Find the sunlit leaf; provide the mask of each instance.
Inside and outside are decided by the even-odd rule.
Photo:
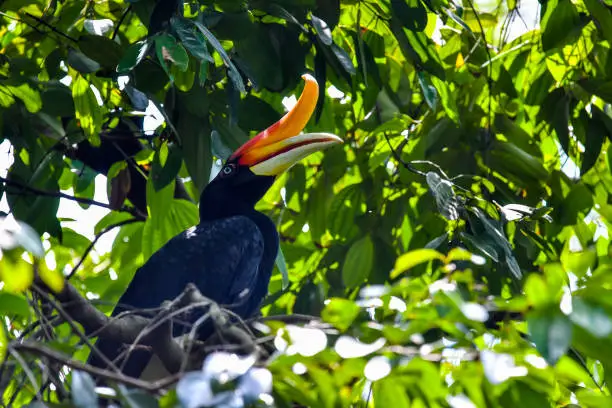
[[[399,257],[396,262],[394,269],[391,273],[391,278],[395,278],[406,271],[420,264],[436,260],[444,261],[444,256],[440,253],[432,249],[426,249],[424,248],[411,251]]]
[[[80,75],[77,75],[72,84],[72,94],[75,106],[76,117],[79,121],[80,126],[90,142],[95,145],[100,144],[99,133],[102,126],[102,111],[88,81]]]
[[[130,71],[136,67],[146,56],[148,51],[151,44],[148,40],[144,40],[133,44],[128,47],[123,56],[119,62],[116,69],[118,73],[126,73]]]

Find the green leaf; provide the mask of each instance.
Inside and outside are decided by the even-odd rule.
[[[7,85],[5,88],[14,96],[20,99],[24,104],[27,110],[31,113],[35,113],[39,111],[42,106],[42,102],[40,92],[31,88],[31,86],[26,83],[17,86],[13,86]],[[2,90],[0,87],[0,95],[2,94]],[[0,105],[2,105],[1,101]]]
[[[411,405],[405,389],[400,381],[394,377],[388,377],[374,383],[373,390],[374,403],[376,407],[409,408]]]
[[[418,0],[407,0],[408,4],[405,0],[391,0],[391,6],[394,14],[401,22],[404,27],[413,31],[423,31],[427,24],[427,11]]]
[[[46,262],[43,261],[38,263],[38,273],[41,279],[46,285],[54,293],[59,293],[63,290],[65,282],[64,277],[58,270],[48,268]]]
[[[148,39],[143,41],[137,42],[129,46],[122,57],[117,66],[117,73],[124,74],[129,72],[137,66],[146,56],[148,52],[149,48],[151,44]]]
[[[184,72],[188,69],[189,63],[189,58],[185,49],[181,44],[177,43],[175,38],[168,34],[156,36],[155,41],[156,52],[159,62],[166,71],[169,77],[173,80],[173,76],[170,72],[170,68],[167,64],[168,61],[179,69],[179,71]]]
[[[79,121],[80,126],[88,139],[92,144],[96,146],[100,144],[99,133],[102,127],[102,111],[90,86],[89,82],[81,76],[77,75],[72,84],[72,94],[75,106],[76,117]]]
[[[106,37],[99,35],[84,34],[79,39],[79,45],[80,49],[87,57],[96,62],[103,67],[112,69],[117,66],[122,57],[122,53],[121,46],[116,42]]]
[[[428,172],[426,175],[426,181],[435,199],[439,211],[444,217],[450,220],[454,220],[458,219],[458,201],[453,189],[453,185],[450,181],[443,179],[436,173],[432,172]]]
[[[595,164],[600,155],[603,145],[605,139],[608,134],[608,130],[603,122],[601,121],[599,116],[606,115],[595,106],[592,107],[593,117],[589,120],[587,119],[585,150],[583,154],[580,170],[581,175],[586,174]]]
[[[214,58],[211,56],[206,44],[206,39],[201,31],[196,31],[194,25],[188,23],[183,19],[175,17],[172,17],[171,22],[172,26],[176,32],[185,48],[195,57],[202,62],[207,61],[214,64]]]
[[[530,180],[538,180],[543,181],[548,178],[548,171],[544,167],[541,160],[512,143],[506,142],[495,142],[491,153],[492,158],[490,166],[503,173],[513,175],[517,178],[512,180],[526,184]]]
[[[269,28],[264,24],[257,24],[250,31],[249,35],[234,42],[234,46],[236,53],[235,62],[251,81],[256,89],[266,88],[270,90],[279,91],[283,89],[284,76],[283,67],[283,63],[279,49],[273,44],[280,44],[283,39],[279,38],[280,34]],[[240,77],[236,77],[236,81],[242,81]],[[299,43],[293,45],[299,49]],[[289,33],[285,37],[290,38]]]
[[[549,117],[549,120],[555,130],[558,139],[565,153],[569,154],[569,147],[570,103],[570,98],[566,96],[565,92],[563,88],[558,88],[549,95],[557,94],[558,96],[556,101],[551,104],[548,104],[548,97],[543,108],[544,109],[547,104],[553,109]]]
[[[82,73],[92,73],[98,71],[102,66],[97,62],[80,52],[72,49],[70,49],[68,53],[67,62],[71,67],[78,71]]]
[[[228,75],[233,84],[235,88],[241,92],[245,92],[245,89],[239,73],[232,61],[230,59],[227,53],[221,44],[213,34],[202,24],[196,21],[186,20],[190,22],[196,26],[221,57],[224,63],[228,69]]]
[[[558,311],[551,310],[548,314],[529,315],[527,321],[531,339],[535,344],[537,349],[544,358],[550,365],[554,365],[567,351],[572,341],[572,326],[569,319]]]
[[[499,262],[499,257],[498,253],[493,244],[489,240],[487,235],[473,235],[465,232],[461,232],[460,235],[464,243],[481,254],[489,258],[495,262]]]
[[[603,308],[592,304],[578,297],[573,297],[572,302],[572,311],[569,316],[569,319],[574,323],[580,326],[591,333],[593,335],[600,338],[607,337],[612,333],[612,319]]]
[[[288,269],[284,254],[280,245],[279,246],[276,258],[275,263],[277,267],[281,273],[282,279],[282,290],[284,290],[288,287],[290,283],[289,278]]]
[[[391,19],[390,28],[392,32],[397,40],[403,55],[406,59],[414,64],[417,69],[421,68],[443,80],[445,79],[445,71],[441,64],[440,58],[436,51],[432,41],[421,32],[406,31],[396,17]]]
[[[151,177],[147,181],[146,189],[147,207],[149,217],[155,219],[164,217],[168,214],[174,198],[174,180],[172,180],[170,184],[159,190],[155,189]]]
[[[0,313],[4,316],[14,316],[29,317],[31,312],[27,299],[23,295],[4,291],[0,291]],[[0,331],[3,331],[3,327],[0,327]]]
[[[331,298],[325,307],[321,314],[322,319],[326,322],[331,324],[335,327],[342,331],[347,330],[351,325],[360,312],[360,308],[353,302],[347,299],[337,298]]]
[[[95,389],[95,382],[88,373],[76,370],[72,371],[71,390],[72,401],[77,408],[90,408],[98,406],[98,398]]]
[[[146,260],[167,242],[175,236],[198,223],[199,217],[199,212],[196,205],[186,200],[178,199],[173,199],[174,191],[174,182],[165,187],[157,193],[153,191],[152,182],[147,182],[147,202],[150,215],[143,226],[142,235],[142,254]]]
[[[175,144],[162,143],[154,156],[151,169],[151,176],[155,190],[158,191],[173,181],[178,174],[182,164],[182,158],[183,160],[181,149]]]
[[[11,292],[23,292],[31,286],[34,276],[33,266],[21,258],[12,259],[11,257],[4,255],[0,262],[0,278],[4,283],[3,291],[4,290]]]
[[[363,201],[363,196],[360,184],[352,184],[339,191],[334,197],[329,208],[327,216],[327,224],[330,232],[336,237],[343,239],[350,239],[358,230],[355,224],[355,217],[361,212],[360,207]]]
[[[570,43],[578,36],[583,25],[575,6],[571,1],[559,0],[556,5],[548,4],[551,11],[549,16],[545,21],[541,38],[543,51],[548,51],[554,48],[560,48]],[[546,15],[549,14],[547,9]]]
[[[212,165],[211,138],[211,130],[207,120],[186,111],[184,111],[178,119],[177,130],[180,136],[182,144],[181,146],[183,159],[194,184],[200,193],[204,188],[208,183]]]
[[[317,35],[323,44],[329,46],[333,43],[331,31],[327,23],[313,14],[311,16],[311,20],[312,24],[316,31]]]
[[[118,387],[121,396],[126,405],[124,407],[131,408],[159,408],[160,404],[155,396],[152,395],[141,390],[128,389],[124,386],[121,383]]]
[[[460,17],[450,9],[448,8],[443,8],[444,12],[453,20],[462,27],[474,37],[474,33],[468,24]]]
[[[346,255],[342,270],[342,276],[344,284],[350,288],[358,286],[364,282],[369,276],[372,270],[374,254],[374,246],[370,236],[366,236],[352,244]]]
[[[423,72],[419,71],[417,75],[425,100],[430,108],[431,108],[434,112],[437,108],[438,95],[435,87],[431,83]]]
[[[452,121],[458,124],[460,122],[460,118],[455,98],[456,96],[452,94],[450,88],[446,82],[441,80],[436,77],[430,77],[429,79],[436,90],[445,112]]]
[[[394,269],[391,273],[390,277],[394,279],[404,272],[420,264],[436,260],[443,261],[445,257],[440,253],[432,249],[424,248],[414,250],[400,256],[396,261]]]
[[[597,22],[596,26],[602,32],[604,37],[608,42],[612,43],[612,14],[608,6],[603,1],[599,0],[584,0],[584,4],[586,5],[588,11],[591,15],[593,19]]]

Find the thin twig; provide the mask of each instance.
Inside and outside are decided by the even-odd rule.
[[[39,343],[29,341],[25,341],[20,343],[11,343],[8,350],[15,351],[22,351],[39,356],[43,356],[51,360],[67,366],[71,368],[89,373],[103,379],[121,383],[151,392],[157,392],[166,388],[174,384],[180,379],[180,375],[172,375],[161,380],[152,382],[140,380],[132,377],[127,376],[119,372],[116,373],[105,369],[100,369],[73,359],[68,356],[47,347]]]
[[[42,400],[42,397],[40,393],[40,389],[37,382],[34,374],[29,367],[25,360],[17,350],[9,348],[9,352],[18,363],[21,364],[21,367],[25,374],[36,391],[36,396],[38,400]]]
[[[55,33],[75,43],[79,42],[77,40],[62,32],[48,23],[42,19],[33,15],[29,12],[25,12],[24,14],[29,17],[53,31]]]
[[[490,137],[490,131],[492,124],[493,120],[492,103],[492,68],[490,63],[488,67],[487,78],[487,86],[489,95],[488,100],[488,110],[487,114],[488,118],[488,134]],[[487,56],[488,60],[491,61],[491,56],[484,30],[484,28],[472,0],[467,0],[479,26],[480,31],[484,42],[484,46]]]
[[[33,195],[67,199],[73,201],[84,204],[93,205],[111,210],[113,210],[109,204],[96,201],[92,199],[77,197],[58,191],[47,191],[38,189],[19,182],[2,177],[0,177],[0,183],[4,184],[8,187],[13,187],[21,189],[22,191]],[[123,206],[117,211],[128,212],[140,220],[144,220],[146,217],[137,209],[133,207]]]
[[[77,271],[83,263],[99,239],[105,234],[115,228],[123,226],[129,224],[142,221],[142,220],[135,218],[125,220],[108,226],[98,233],[94,238],[86,249],[81,258],[77,264],[66,277],[67,280],[70,280],[71,278]]]
[[[127,15],[131,10],[132,6],[130,4],[125,11],[124,11],[119,20],[111,36],[111,40],[115,40],[116,37],[120,28],[124,21]]]
[[[113,368],[116,372],[119,369],[99,350],[89,340],[86,334],[82,332],[74,322],[70,315],[66,312],[62,306],[53,299],[35,283],[34,283],[31,288],[58,312],[58,313],[71,328],[73,332],[77,335],[82,342],[88,346],[92,353],[102,359],[107,366]]]
[[[422,176],[426,176],[426,173],[423,172],[413,167],[409,162],[405,162],[401,157],[398,152],[394,149],[390,141],[386,132],[382,132],[392,153],[396,160],[403,166],[408,170],[414,173]]]

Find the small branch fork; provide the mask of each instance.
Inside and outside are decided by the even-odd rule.
[[[191,368],[186,362],[190,354],[172,337],[172,318],[183,313],[187,310],[215,305],[212,301],[204,297],[192,283],[175,299],[164,304],[159,310],[158,314],[149,318],[128,311],[111,318],[97,309],[70,284],[66,282],[62,291],[54,294],[38,276],[33,285],[33,291],[43,299],[45,303],[55,309],[62,321],[67,322],[83,343],[91,349],[93,354],[102,357],[109,368],[103,369],[80,362],[37,341],[22,339],[11,342],[8,348],[11,355],[27,354],[45,358],[53,362],[87,372],[103,380],[120,383],[150,392],[159,392],[177,382],[183,370]],[[128,354],[137,347],[148,347],[155,353],[171,375],[161,380],[152,382],[140,380],[124,375],[116,365],[106,359],[89,339],[94,336],[108,338],[130,345]],[[226,321],[224,313],[217,307],[220,316]],[[215,320],[215,314],[209,313],[210,317]],[[83,327],[82,331],[78,328],[77,323]]]

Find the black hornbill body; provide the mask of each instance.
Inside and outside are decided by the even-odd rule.
[[[141,267],[119,301],[113,315],[129,309],[143,309],[158,308],[165,301],[175,299],[189,283],[195,284],[202,294],[244,318],[249,317],[256,313],[267,291],[280,240],[275,225],[268,217],[254,209],[256,202],[262,198],[277,176],[308,155],[342,141],[338,136],[324,133],[300,134],[315,109],[319,86],[311,75],[304,75],[305,88],[295,107],[280,120],[236,150],[218,174],[204,190],[200,198],[200,223],[170,240]],[[102,338],[96,344],[97,349],[118,366],[123,365],[123,373],[135,377],[140,376],[152,357],[151,352],[140,348],[131,352],[127,362],[115,361],[126,348],[121,343]],[[104,363],[93,353],[89,363],[102,367]],[[174,335],[184,334],[186,328],[174,325]],[[198,332],[200,336],[210,335],[211,326],[207,333]],[[191,324],[201,316],[193,316]]]

